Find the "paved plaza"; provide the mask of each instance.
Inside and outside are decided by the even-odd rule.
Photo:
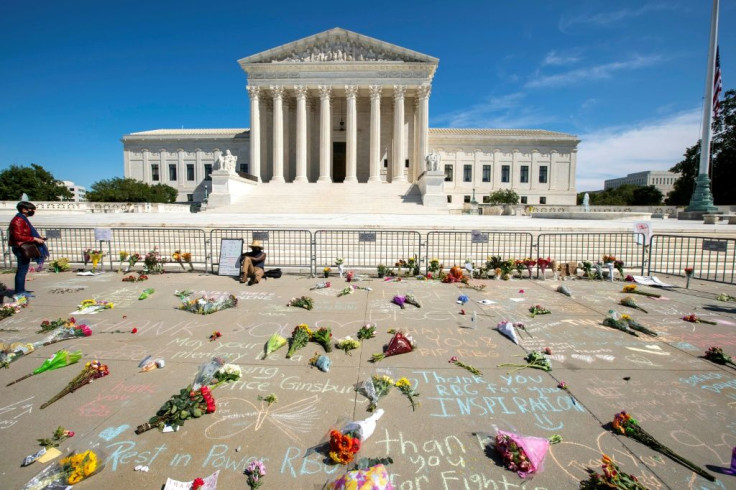
[[[731,466],[731,450],[736,444],[736,370],[703,360],[704,350],[715,344],[736,355],[736,304],[716,301],[718,292],[736,296],[736,287],[696,281],[686,291],[682,277],[659,277],[677,286],[658,299],[634,296],[648,314],[618,306],[624,283],[581,280],[471,280],[476,289],[409,278],[393,282],[367,276],[356,285],[372,288],[337,297],[347,283],[333,275],[330,288],[309,291],[321,279],[288,274],[247,288],[231,277],[181,272],[152,275],[147,282],[127,283],[114,271],[90,277],[42,272],[29,274],[28,288],[36,294],[28,307],[0,323],[3,342],[36,341],[44,336],[36,333],[42,321],[68,317],[86,297],[115,302],[115,308],[76,318],[92,327],[93,336],[44,347],[0,370],[2,389],[0,428],[4,443],[1,467],[4,488],[19,488],[44,467],[42,463],[19,467],[24,457],[38,450],[37,439],[49,437],[60,424],[76,433],[60,449],[103,450],[108,456],[103,472],[79,484],[79,488],[135,489],[161,488],[169,477],[185,482],[220,470],[218,488],[246,488],[244,469],[253,458],[264,459],[268,472],[262,488],[315,489],[344,471],[314,449],[324,442],[330,429],[369,416],[367,397],[355,392],[355,385],[376,374],[410,378],[421,401],[415,412],[396,388],[378,403],[386,411],[358,457],[391,457],[390,473],[397,489],[521,488],[524,481],[503,466],[487,445],[497,427],[540,438],[560,434],[564,441],[550,448],[543,471],[523,488],[575,488],[604,452],[614,458],[623,471],[636,475],[649,488],[736,488],[736,476],[721,473]],[[242,367],[243,379],[216,389],[217,412],[187,421],[177,433],[133,432],[174,394],[191,383],[199,365],[219,355]],[[324,349],[313,342],[286,360],[286,347],[263,360],[263,345],[275,331],[287,337],[299,323],[331,328],[335,338],[353,336],[366,323],[376,324],[378,335],[347,355],[336,348],[330,355],[332,369],[326,373],[308,365],[308,358]],[[81,370],[81,364],[45,373],[5,388],[5,384],[33,370],[59,347],[84,351],[84,360],[98,359],[108,364],[111,374],[41,410],[39,406],[63,388]],[[636,441],[612,434],[609,422],[621,409],[631,412],[659,441],[711,472],[718,480],[714,484]],[[203,316],[177,310],[176,290],[192,289],[194,296],[233,293],[238,299],[238,307]],[[389,328],[405,330],[415,338],[416,350],[372,364],[368,360],[390,340]],[[629,314],[659,335],[635,337],[600,324],[611,307]],[[527,368],[513,373],[501,363],[519,363],[527,353],[550,348],[551,372]],[[517,346],[494,329],[502,318],[527,324]],[[138,362],[149,355],[166,360],[165,368],[139,373]],[[285,306],[292,297],[306,295],[315,299],[312,311]],[[400,309],[391,299],[411,292],[423,306]],[[448,362],[453,356],[483,372],[478,377]],[[693,312],[717,325],[686,323],[680,317]],[[540,303],[553,313],[531,318],[527,308]],[[273,393],[279,400],[271,406],[258,399]],[[572,299],[555,291],[562,284],[573,292]],[[137,299],[145,287],[156,289],[146,300]],[[215,329],[223,335],[213,342],[207,340]],[[467,294],[469,303],[457,304],[458,296]],[[568,392],[557,387],[561,381],[568,383]],[[12,273],[2,281],[12,285]],[[148,473],[134,470],[147,465]]]

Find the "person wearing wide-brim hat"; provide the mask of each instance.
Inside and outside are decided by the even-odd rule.
[[[263,249],[263,243],[259,240],[253,240],[253,242],[249,245],[250,251],[243,254],[241,257],[240,282],[243,283],[248,282],[248,285],[256,284],[260,282],[264,275],[265,260],[267,256]]]

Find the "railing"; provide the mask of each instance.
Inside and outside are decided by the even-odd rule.
[[[545,258],[549,257],[555,259],[558,263],[600,260],[605,255],[613,255],[624,262],[624,267],[628,269],[638,269],[643,276],[645,261],[645,239],[643,234],[639,233],[555,233],[551,234],[540,234],[537,238],[537,257]]]
[[[428,232],[426,240],[426,260],[438,259],[441,264],[448,268],[454,265],[462,266],[468,258],[477,266],[484,265],[489,256],[500,256],[505,259],[512,258],[524,258],[532,256],[533,237],[530,233],[469,231],[471,232]]]
[[[734,284],[736,278],[734,270],[736,266],[736,239],[666,235],[654,235],[651,242],[648,274],[657,273],[681,276],[685,275],[684,268],[693,267],[693,277],[702,280]]]
[[[376,268],[380,263],[390,268],[400,259],[408,259],[414,256],[419,262],[421,258],[421,236],[418,232],[406,231],[319,230],[314,233],[314,273],[321,268],[334,265],[336,258],[345,258],[346,266],[353,269],[366,268]]]
[[[334,265],[336,258],[344,258],[349,269],[372,269],[381,264],[391,267],[400,259],[416,258],[425,268],[430,259],[437,258],[446,268],[463,264],[468,258],[477,266],[483,265],[489,256],[499,256],[503,259],[550,257],[560,263],[600,260],[605,255],[613,255],[624,262],[624,267],[637,273],[683,275],[685,267],[693,267],[695,278],[708,281],[736,284],[736,239],[674,235],[653,235],[649,248],[645,246],[645,235],[636,233],[555,233],[539,234],[535,241],[531,233],[470,231],[429,232],[423,236],[418,232],[395,230],[319,230],[313,234],[307,230],[229,228],[209,231],[193,228],[110,228],[109,240],[97,241],[94,228],[40,227],[39,233],[48,238],[49,260],[65,257],[74,265],[83,263],[83,249],[102,249],[106,254],[104,266],[111,270],[117,266],[119,251],[144,255],[155,248],[167,259],[176,251],[191,253],[193,265],[200,270],[215,272],[220,260],[221,241],[226,238],[243,238],[245,249],[254,240],[262,240],[268,257],[267,267],[291,268],[316,274],[322,267]],[[14,267],[15,258],[7,244],[7,234],[1,229],[3,268]],[[178,267],[175,263],[167,265],[169,269]]]
[[[311,231],[305,230],[260,229],[230,228],[226,229],[215,229],[210,232],[211,260],[210,271],[216,273],[215,266],[219,265],[222,239],[243,239],[244,251],[248,250],[248,246],[254,240],[262,240],[267,257],[267,267],[292,268],[306,269],[312,272],[313,243]]]

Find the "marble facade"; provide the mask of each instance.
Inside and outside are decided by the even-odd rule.
[[[165,183],[179,189],[180,200],[202,201],[206,195],[211,172],[219,156],[229,150],[238,158],[237,172],[260,185],[279,184],[365,184],[368,193],[371,185],[396,183],[406,185],[417,183],[426,169],[425,157],[433,148],[441,157],[440,170],[446,173],[444,188],[450,207],[462,206],[474,188],[477,200],[498,188],[511,188],[528,199],[528,203],[575,204],[576,136],[541,130],[499,130],[429,129],[429,100],[439,59],[355,33],[336,28],[238,60],[248,79],[247,92],[250,103],[250,129],[152,130],[123,136],[125,176],[151,183]]]

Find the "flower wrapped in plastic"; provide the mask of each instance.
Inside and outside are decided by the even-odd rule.
[[[341,297],[346,295],[353,294],[354,290],[355,289],[351,286],[353,285],[349,285],[344,288],[338,293],[338,297]]]
[[[414,306],[418,308],[422,308],[421,304],[416,297],[412,294],[406,294],[404,298],[406,304],[409,304]]]
[[[389,375],[380,375],[375,374],[370,378],[363,382],[358,386],[357,391],[367,397],[370,403],[367,409],[370,412],[374,412],[377,408],[378,401],[389,393],[391,389],[395,384],[394,380]]]
[[[269,355],[284,346],[288,343],[287,339],[278,333],[274,333],[269,339],[266,343],[264,347],[264,359]]]
[[[30,373],[18,379],[7,384],[6,386],[10,386],[35,375],[37,375],[47,371],[58,369],[77,363],[82,357],[82,351],[70,352],[62,349],[58,351],[51,357],[45,360],[40,366]]]
[[[327,484],[324,488],[328,490],[393,490],[395,489],[390,480],[390,475],[385,465],[380,463],[363,469],[358,469],[350,471]]]
[[[499,332],[507,337],[511,340],[516,344],[518,344],[518,338],[514,326],[512,322],[505,320],[503,320],[498,323],[496,328]]]
[[[349,351],[356,349],[360,347],[360,341],[356,340],[349,336],[345,337],[337,340],[335,346],[339,349],[344,351],[347,355],[351,355]]]
[[[376,337],[376,326],[372,324],[367,324],[360,328],[357,334],[358,339],[363,340],[367,340]]]
[[[602,325],[617,329],[633,336],[638,337],[638,334],[630,328],[629,324],[624,320],[615,318],[609,315],[603,320]]]
[[[196,375],[195,376],[192,389],[197,390],[202,386],[211,384],[217,373],[225,364],[225,359],[218,357],[213,357],[209,362],[200,366]]]
[[[332,333],[330,327],[321,327],[312,333],[310,340],[319,344],[323,347],[326,352],[332,352]]]
[[[263,461],[259,460],[251,462],[245,470],[244,473],[247,477],[247,483],[251,490],[256,490],[261,486],[263,482],[262,480],[265,475],[266,477],[266,467]]]
[[[561,442],[560,436],[554,435],[548,439],[531,436],[523,436],[515,433],[498,430],[496,435],[494,448],[502,457],[506,468],[517,473],[521,478],[525,478],[543,470],[543,462],[550,445]]]
[[[207,297],[203,296],[197,299],[188,299],[188,297],[184,297],[180,300],[183,302],[179,305],[178,309],[202,315],[211,314],[221,310],[236,307],[238,302],[237,298],[233,294],[225,296],[217,297]]]
[[[242,370],[240,366],[233,364],[227,363],[222,365],[215,374],[217,381],[213,386],[212,389],[214,389],[226,383],[238,381],[242,376]]]
[[[565,296],[572,297],[572,292],[566,286],[562,285],[561,286],[557,286],[559,287],[555,290],[558,292],[565,295]]]
[[[620,304],[623,306],[627,306],[627,307],[639,310],[645,313],[648,313],[648,311],[638,305],[630,296],[626,296],[620,300]]]
[[[638,290],[636,284],[628,284],[623,287],[621,292],[628,294],[637,294],[649,297],[657,298],[661,298],[661,295],[656,293],[651,293],[643,291]]]
[[[392,303],[398,305],[401,309],[405,309],[405,307],[406,300],[405,296],[397,295],[392,298]]]
[[[306,296],[302,296],[298,298],[294,297],[287,303],[287,306],[299,307],[303,308],[307,310],[312,310],[314,306],[314,302],[312,298]]]
[[[631,329],[638,331],[650,336],[658,336],[658,334],[641,324],[635,320],[630,316],[626,314],[621,315],[622,320],[626,322]]]
[[[373,362],[377,362],[387,357],[410,352],[414,349],[416,345],[414,339],[409,335],[401,331],[397,331],[393,336],[387,345],[383,353],[373,355],[370,361]]]
[[[37,490],[61,488],[70,488],[69,485],[74,485],[102,471],[104,468],[105,455],[98,451],[87,450],[81,453],[73,453],[57,462],[46,467],[23,487],[23,490]]]
[[[289,340],[289,349],[286,356],[287,359],[291,358],[296,351],[306,346],[312,336],[312,332],[306,324],[300,324],[295,327]]]
[[[331,287],[331,282],[329,281],[325,281],[323,282],[319,282],[309,289],[311,290],[322,289]]]

